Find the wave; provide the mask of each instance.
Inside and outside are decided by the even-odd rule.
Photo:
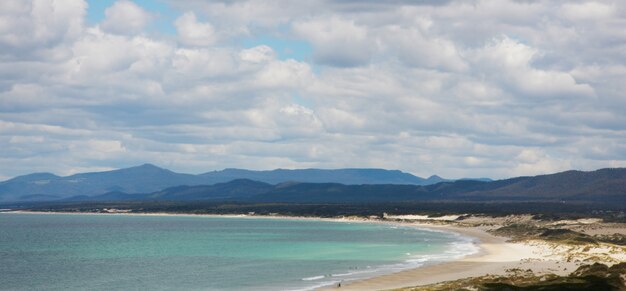
[[[338,286],[336,285],[342,282],[341,280],[336,280],[334,281],[329,281],[305,287],[294,289],[288,289],[288,291],[310,291],[318,289],[325,287],[334,286]]]
[[[303,278],[300,280],[307,281],[312,281],[322,279],[327,277],[325,275],[321,275],[319,276],[315,276],[311,277]]]
[[[300,280],[307,281],[313,281],[322,279],[327,278],[348,277],[352,276],[357,275],[376,272],[378,270],[370,267],[370,269],[367,269],[356,271],[344,273],[332,274],[315,276],[303,278]]]
[[[446,243],[445,251],[437,254],[414,255],[410,253],[405,254],[411,258],[394,264],[388,264],[371,267],[371,265],[364,269],[343,273],[321,275],[303,278],[302,281],[314,281],[318,284],[300,288],[293,291],[305,291],[318,289],[324,287],[336,286],[341,283],[364,279],[386,274],[396,273],[404,270],[416,268],[432,264],[455,260],[477,253],[479,251],[478,240],[472,237],[468,237],[461,234],[449,231],[417,228],[420,231],[425,231],[439,233],[443,233],[452,236],[453,241]],[[425,244],[430,239],[424,239]],[[416,229],[411,226],[406,228]]]

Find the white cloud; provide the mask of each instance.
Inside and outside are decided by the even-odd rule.
[[[30,60],[43,57],[47,58],[64,56],[63,51],[58,51],[66,42],[70,42],[81,34],[83,27],[83,19],[87,6],[84,1],[33,1],[5,0],[0,5],[0,51],[2,58],[17,59],[26,58]]]
[[[239,55],[242,60],[253,63],[261,63],[269,61],[275,59],[275,54],[274,50],[270,47],[265,45],[260,45],[262,46],[257,46],[249,49],[245,49],[241,51]]]
[[[554,158],[541,149],[533,148],[523,148],[515,158],[518,163],[516,165],[510,172],[511,175],[522,176],[553,173],[563,171],[570,170],[572,166],[570,162],[566,160]]]
[[[22,110],[34,107],[45,103],[49,97],[41,86],[34,84],[22,84],[18,83],[12,85],[12,87],[7,91],[0,93],[0,106],[5,110]]]
[[[187,12],[181,16],[174,22],[181,42],[185,45],[198,46],[208,46],[214,44],[217,40],[217,35],[214,27],[209,23],[205,23],[197,21],[196,16],[193,12]]]
[[[223,76],[228,76],[237,72],[236,60],[233,51],[221,49],[206,49],[180,48],[182,49],[177,49],[172,59],[172,68],[178,73],[183,75],[188,80],[192,80]]]
[[[393,54],[397,54],[401,62],[412,66],[457,71],[463,71],[467,69],[467,65],[453,42],[441,37],[434,37],[426,35],[424,28],[418,27],[405,28],[396,26],[391,26],[381,31],[381,37],[387,50]]]
[[[17,166],[0,168],[0,178],[37,171],[71,173],[85,169],[106,169],[151,162],[181,171],[200,172],[227,167],[262,169],[282,167],[380,167],[401,169],[425,176],[436,174],[448,177],[529,175],[575,168],[584,170],[626,164],[626,116],[624,52],[626,34],[616,27],[626,26],[625,5],[616,1],[578,1],[565,3],[552,1],[398,1],[373,3],[369,1],[317,1],[294,4],[290,1],[177,1],[168,3],[182,13],[170,24],[176,28],[176,35],[143,33],[151,21],[161,21],[133,2],[119,1],[107,10],[105,20],[98,25],[85,26],[86,3],[82,1],[0,1],[0,149],[0,164]],[[283,58],[284,50],[311,46],[311,56]]]
[[[568,98],[582,96],[593,96],[594,92],[593,88],[587,84],[580,84],[567,72],[551,71],[538,69],[533,67],[532,62],[538,54],[538,50],[509,38],[505,36],[492,42],[477,52],[475,66],[484,68],[483,72],[489,74],[493,74],[493,79],[503,81],[507,85],[511,86],[516,90],[522,93],[521,95],[531,98],[538,96],[563,96]]]
[[[83,79],[94,74],[112,73],[120,71],[127,70],[137,58],[135,51],[136,48],[126,37],[122,36],[105,33],[96,29],[92,29],[73,45],[73,49],[74,57],[72,61],[75,65],[74,72],[77,78]]]
[[[376,44],[369,35],[366,28],[357,24],[353,21],[335,17],[329,18],[321,18],[296,22],[293,26],[295,34],[311,42],[315,48],[314,57],[316,61],[325,64],[349,67],[367,64],[370,60],[372,53],[376,48]]]
[[[103,140],[92,139],[70,144],[68,150],[76,153],[85,155],[92,159],[104,160],[108,158],[115,158],[110,155],[115,155],[117,154],[127,152],[121,141],[115,140]]]
[[[292,60],[288,60],[282,61],[273,62],[264,67],[256,76],[253,83],[260,87],[279,88],[292,88],[296,89],[302,86],[304,86],[311,77],[310,67],[306,64]]]
[[[582,3],[567,3],[562,7],[561,12],[565,17],[571,20],[600,20],[607,19],[613,15],[614,9],[612,5],[596,2],[586,2]]]
[[[110,7],[105,10],[105,18],[100,25],[103,30],[111,33],[133,35],[142,32],[152,19],[152,15],[133,2],[126,0],[118,0]]]

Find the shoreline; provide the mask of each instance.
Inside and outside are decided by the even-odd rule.
[[[22,211],[21,210],[0,213],[26,214],[36,214],[99,215],[162,216],[264,219],[311,220],[319,221],[384,224],[423,229],[427,230],[448,232],[472,239],[472,244],[478,247],[478,252],[448,261],[431,261],[422,266],[411,268],[388,274],[378,274],[372,277],[342,282],[341,287],[326,285],[313,290],[383,290],[404,288],[427,285],[473,277],[489,275],[507,276],[518,270],[529,270],[536,274],[547,274],[566,275],[573,271],[581,264],[581,260],[572,260],[567,256],[571,250],[564,250],[557,248],[558,244],[536,241],[510,242],[508,237],[494,235],[488,232],[488,227],[464,225],[454,222],[441,223],[440,221],[407,221],[385,220],[357,217],[332,218],[276,215],[212,214],[161,213],[136,213],[116,212],[112,213],[90,212],[66,212]]]
[[[24,214],[49,215],[86,215],[109,216],[128,216],[171,217],[199,217],[222,218],[259,219],[295,220],[306,221],[317,221],[347,223],[357,223],[380,224],[394,226],[409,227],[427,231],[444,232],[460,236],[460,239],[469,239],[478,250],[470,254],[461,255],[461,259],[470,256],[475,256],[483,252],[482,248],[479,243],[482,239],[473,230],[445,225],[440,225],[424,223],[417,224],[390,220],[384,220],[360,217],[335,217],[331,218],[323,217],[296,216],[274,215],[223,214],[197,214],[158,212],[148,213],[112,212],[73,212],[51,211],[41,211],[13,210],[0,212],[0,214],[13,214],[17,215]],[[384,274],[374,274],[370,277],[341,281],[344,285],[363,282],[383,276],[396,274],[397,272]],[[426,266],[444,264],[458,260],[458,259],[441,261],[427,261],[425,266],[423,265],[417,267],[412,266],[398,272],[404,272],[422,268]],[[334,283],[330,283],[309,288],[305,290],[324,290],[335,289]]]
[[[340,290],[381,290],[396,289],[421,286],[473,277],[488,275],[506,275],[509,269],[530,269],[537,273],[548,271],[555,274],[566,274],[568,269],[573,270],[577,267],[573,263],[567,263],[556,260],[544,261],[540,258],[546,254],[546,249],[538,246],[534,246],[523,243],[517,243],[507,242],[508,238],[493,235],[482,229],[418,223],[414,226],[432,229],[442,229],[455,232],[465,236],[477,239],[476,244],[479,248],[478,252],[458,259],[442,262],[436,262],[415,268],[398,272],[346,283],[341,286]],[[340,289],[335,286],[331,288],[323,288],[319,290],[333,290]]]

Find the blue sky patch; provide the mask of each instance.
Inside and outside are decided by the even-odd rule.
[[[312,46],[307,42],[301,40],[283,39],[265,35],[255,37],[243,40],[242,43],[245,48],[255,47],[261,45],[266,45],[272,48],[276,53],[279,59],[283,60],[292,59],[299,61],[310,61],[312,53]]]

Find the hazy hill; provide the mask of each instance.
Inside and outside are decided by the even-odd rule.
[[[47,173],[32,174],[18,177],[0,183],[0,200],[50,200],[79,195],[91,196],[113,191],[117,191],[129,193],[139,193],[152,192],[176,185],[194,184],[196,177],[192,175],[175,173],[149,164],[111,171],[78,174],[62,177]],[[45,198],[47,199],[33,199],[33,197]]]
[[[439,195],[463,198],[497,198],[501,199],[538,198],[567,199],[600,199],[605,196],[626,196],[626,168],[612,168],[587,172],[579,171],[569,171],[553,174],[528,177],[520,177],[489,182],[485,182],[461,180],[450,183],[444,183],[425,186],[428,191]]]
[[[149,193],[176,186],[211,185],[239,179],[247,179],[271,184],[275,184],[292,181],[314,183],[369,184],[405,184],[424,185],[439,182],[443,179],[436,176],[426,179],[396,170],[372,169],[348,169],[326,170],[318,169],[255,171],[236,169],[228,169],[196,175],[178,173],[149,164],[145,164],[140,166],[110,171],[77,174],[65,177],[61,177],[48,173],[39,173],[20,176],[0,183],[0,201],[39,201],[54,200],[77,196],[93,196],[111,192],[118,192],[130,194],[139,193]]]
[[[620,203],[626,206],[626,169],[604,169],[591,172],[569,171],[555,174],[530,177],[521,177],[489,182],[466,180],[440,183],[426,186],[385,184],[369,185],[347,185],[335,183],[305,183],[293,182],[274,185],[248,180],[239,180],[207,186],[195,186],[175,187],[153,193],[133,196],[136,200],[167,200],[171,201],[192,200],[221,200],[247,202],[325,203],[346,203],[416,201],[561,201],[569,201],[611,203]],[[100,200],[115,194],[107,194],[95,199]],[[121,200],[125,200],[131,196],[120,196]]]
[[[118,200],[214,200],[303,203],[310,202],[367,202],[436,200],[441,201],[544,201],[585,201],[626,203],[626,168],[604,169],[589,172],[573,171],[530,177],[522,177],[493,181],[462,180],[450,181],[434,176],[426,180],[403,172],[374,169],[356,169],[322,170],[315,169],[291,170],[254,171],[231,169],[195,175],[177,173],[147,164],[141,166],[105,172],[78,174],[66,177],[59,177],[51,174],[41,173],[22,176],[0,183],[0,196],[5,201],[45,201],[62,199],[111,201]]]
[[[403,184],[423,185],[441,182],[442,179],[436,176],[426,179],[419,177],[397,170],[371,169],[333,169],[329,170],[321,169],[296,169],[292,170],[284,169],[279,169],[268,171],[256,171],[237,169],[226,169],[221,171],[215,171],[206,173],[199,175],[212,181],[219,182],[231,181],[237,179],[246,179],[258,181],[271,184],[277,184],[285,182],[292,181],[311,183],[339,183],[348,185],[371,184]]]
[[[146,199],[155,200],[211,200],[220,199],[235,200],[254,196],[266,193],[275,187],[266,183],[254,181],[246,179],[238,179],[224,183],[218,183],[213,185],[195,186],[180,186],[145,195]]]

